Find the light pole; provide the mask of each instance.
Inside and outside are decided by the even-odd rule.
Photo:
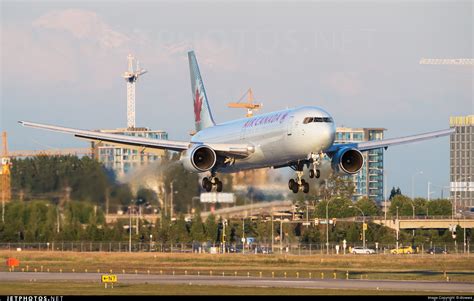
[[[151,234],[149,235],[150,239],[150,253],[152,250],[152,239],[153,235]]]
[[[129,209],[129,236],[129,252],[131,252],[131,234],[132,230],[131,225],[131,213],[132,207],[130,204]],[[133,200],[132,201],[133,203]]]
[[[412,216],[414,220],[415,218],[415,205],[413,200],[410,200],[411,206],[412,206],[413,214]],[[415,229],[413,229],[412,231],[412,235],[414,238],[415,234]]]
[[[363,247],[365,250],[366,245],[365,232],[366,231],[365,216],[364,212],[357,206],[353,205],[349,206],[349,208],[355,208],[357,209],[362,213],[363,217]]]
[[[396,206],[396,247],[397,251],[399,247],[399,216],[398,212],[399,206]]]
[[[243,245],[242,248],[242,254],[246,253],[245,252],[245,224],[244,220],[245,222],[245,217],[243,217],[242,220],[242,238],[241,240]]]
[[[329,227],[328,210],[328,206],[331,200],[332,199],[328,199],[326,205],[326,253],[329,254]],[[340,199],[339,195],[336,199]]]

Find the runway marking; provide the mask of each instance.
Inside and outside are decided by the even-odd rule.
[[[121,274],[119,283],[168,283],[181,284],[208,285],[219,285],[245,287],[286,287],[316,289],[346,289],[379,290],[418,291],[437,292],[474,293],[474,283],[456,282],[409,281],[388,280],[328,279],[323,280],[319,279],[279,279],[251,277],[252,278],[229,276],[225,277],[219,276],[212,276],[178,275],[176,276],[168,275],[126,274]],[[84,282],[95,281],[100,282],[101,274],[91,273],[62,273],[0,272],[0,282],[13,281],[35,282],[44,281],[71,281]]]

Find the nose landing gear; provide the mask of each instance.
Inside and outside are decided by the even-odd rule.
[[[316,153],[311,153],[309,156],[310,162],[312,162],[312,167],[309,171],[309,177],[312,178],[316,177],[318,179],[320,176],[320,171],[318,168],[321,163],[321,159],[324,157],[323,153],[315,154]]]

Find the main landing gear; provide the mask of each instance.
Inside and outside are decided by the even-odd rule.
[[[302,178],[303,174],[303,169],[305,165],[309,170],[309,178],[320,178],[321,174],[319,167],[324,156],[322,152],[318,153],[310,153],[306,160],[300,161],[296,164],[290,167],[296,172],[296,179],[290,179],[288,183],[289,189],[294,193],[298,193],[301,189],[305,193],[309,193],[309,183]]]
[[[289,189],[294,193],[298,193],[299,190],[301,190],[305,193],[309,193],[309,183],[302,179],[303,173],[303,165],[301,164],[297,164],[299,165],[295,167],[296,175],[296,179],[290,179],[288,183]]]
[[[207,177],[203,178],[202,183],[202,188],[208,192],[210,192],[214,186],[215,187],[217,192],[222,192],[223,187],[223,183],[216,177],[214,176],[210,176],[212,177]]]

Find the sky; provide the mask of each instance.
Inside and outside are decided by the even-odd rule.
[[[264,103],[263,112],[306,105],[321,106],[332,114],[338,126],[359,127],[383,127],[387,138],[396,137],[449,128],[449,116],[474,114],[473,67],[454,65],[419,65],[420,58],[473,58],[473,1],[467,1],[226,1],[13,1],[1,0],[1,70],[0,127],[9,133],[9,150],[87,147],[88,143],[67,135],[20,127],[17,120],[25,120],[88,129],[126,127],[126,86],[121,74],[127,70],[127,55],[131,52],[148,72],[137,82],[136,103],[137,125],[168,131],[170,140],[188,140],[193,126],[193,108],[186,51],[195,50],[214,117],[218,123],[243,117],[245,111],[227,108],[228,102],[237,100],[251,86],[257,101]],[[389,148],[385,153],[386,187],[399,186],[404,194],[411,195],[413,182],[415,196],[427,197],[427,181],[432,183],[432,198],[440,196],[442,186],[449,185],[449,137]]]

